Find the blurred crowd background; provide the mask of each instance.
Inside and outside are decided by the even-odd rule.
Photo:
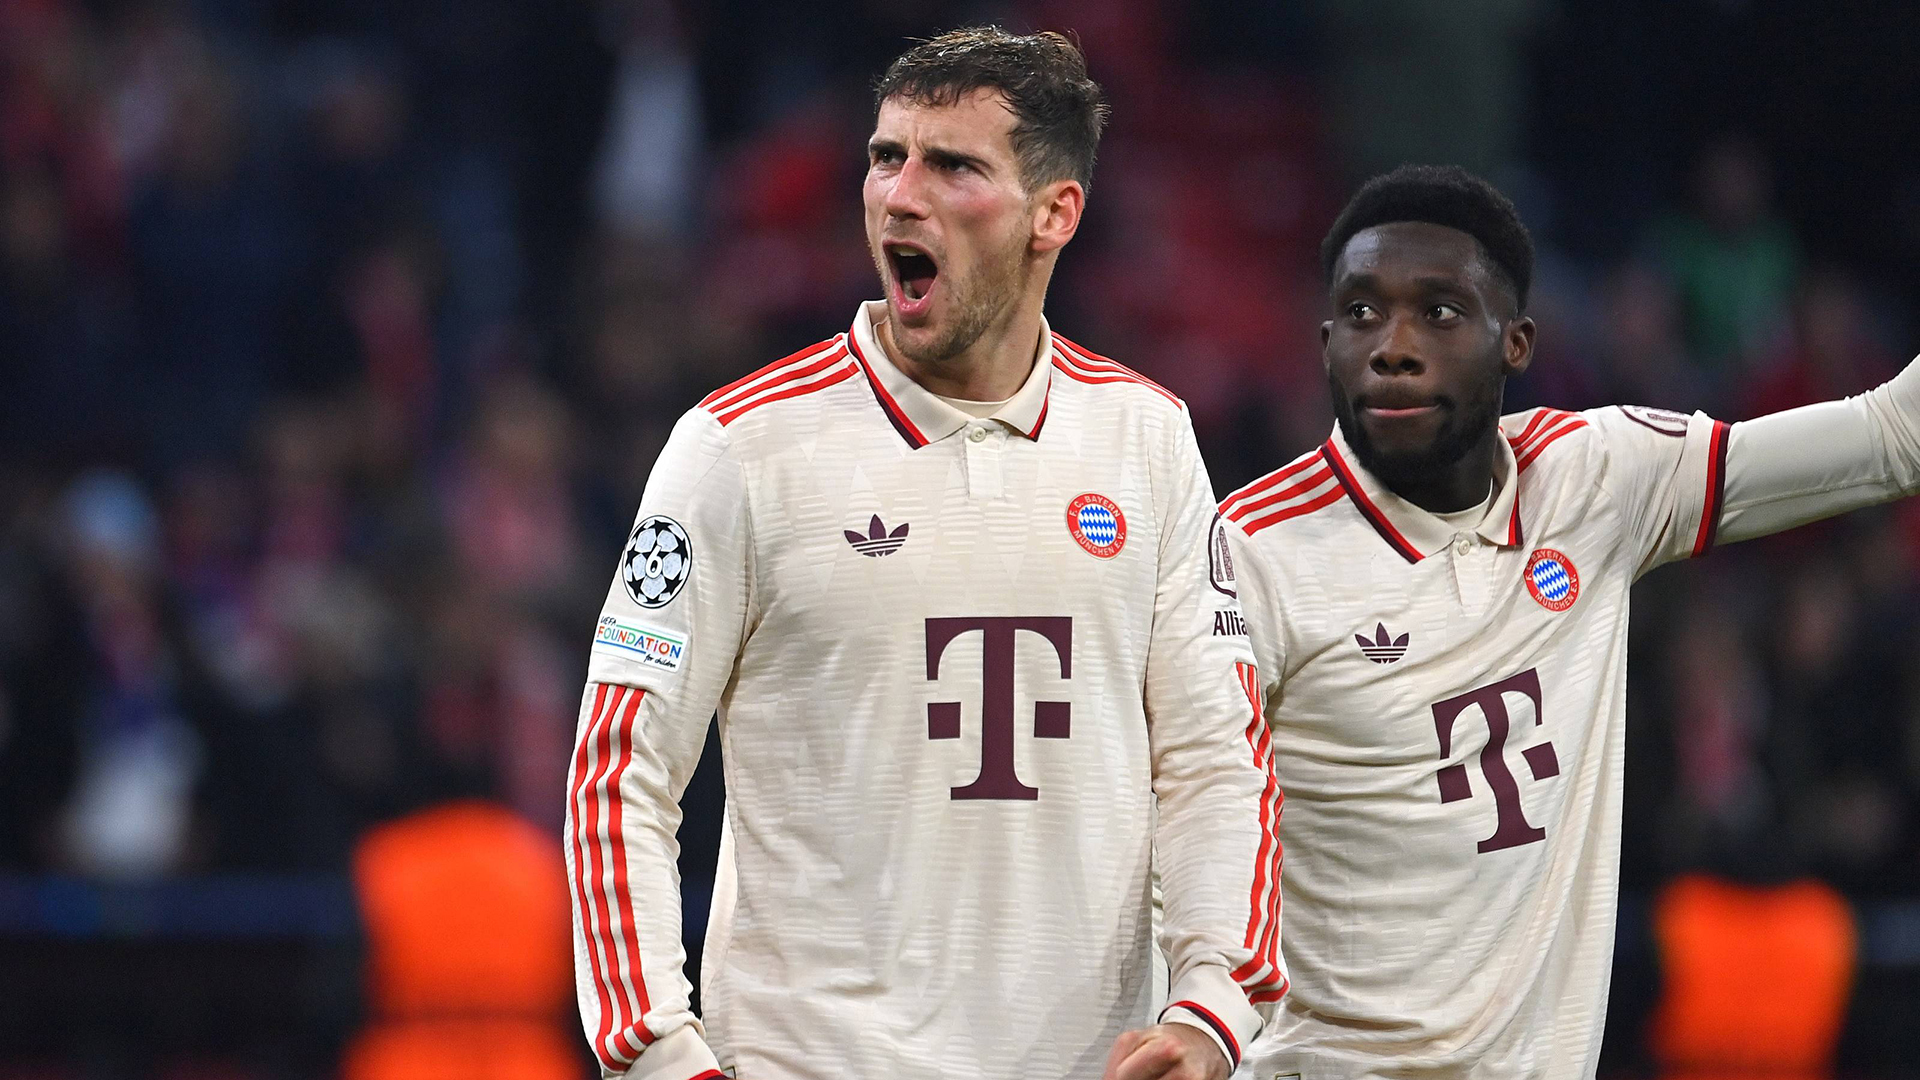
[[[1318,351],[1320,235],[1359,180],[1404,161],[1456,162],[1486,173],[1517,200],[1539,243],[1537,360],[1509,407],[1642,403],[1740,418],[1869,389],[1920,349],[1919,7],[1901,2],[1394,0],[1288,3],[642,0],[0,0],[0,1078],[327,1076],[368,1013],[364,934],[348,868],[368,830],[450,800],[486,798],[557,841],[590,629],[656,451],[676,417],[709,389],[844,327],[875,286],[857,209],[872,78],[910,37],[978,20],[1076,31],[1114,107],[1084,228],[1061,261],[1048,306],[1056,327],[1166,384],[1187,400],[1221,494],[1312,447],[1331,427]],[[1920,1051],[1920,520],[1920,503],[1869,512],[1657,572],[1636,594],[1620,960],[1606,1071],[1648,1068],[1644,1022],[1661,988],[1648,911],[1665,883],[1699,870],[1757,886],[1811,876],[1839,890],[1861,921],[1861,967],[1838,1054],[1843,1072],[1912,1076]],[[684,864],[695,930],[710,882],[721,792],[707,768],[689,793]]]

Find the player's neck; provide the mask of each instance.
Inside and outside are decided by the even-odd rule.
[[[937,395],[971,401],[1003,401],[1015,395],[1025,383],[1038,356],[1042,323],[1041,306],[1042,295],[1023,299],[992,324],[968,348],[949,358],[931,361],[917,360],[906,355],[896,344],[890,319],[880,322],[875,333],[891,361],[921,387]]]
[[[1417,478],[1379,479],[1393,494],[1431,513],[1451,513],[1477,506],[1486,500],[1494,482],[1497,430],[1475,445],[1461,458],[1445,468]]]

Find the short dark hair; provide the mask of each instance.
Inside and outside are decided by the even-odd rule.
[[[1458,166],[1404,165],[1363,185],[1341,212],[1320,247],[1326,281],[1331,286],[1334,267],[1348,242],[1360,231],[1380,225],[1399,222],[1424,222],[1452,228],[1474,237],[1492,268],[1515,293],[1518,312],[1526,309],[1534,258],[1533,242],[1511,201],[1485,180]]]
[[[1108,113],[1101,89],[1088,75],[1083,54],[1073,41],[1056,31],[1017,36],[995,25],[956,29],[919,42],[895,60],[875,83],[875,108],[894,98],[917,105],[953,105],[978,89],[1002,93],[1016,120],[1009,137],[1029,190],[1060,179],[1074,179],[1089,191],[1097,147]]]

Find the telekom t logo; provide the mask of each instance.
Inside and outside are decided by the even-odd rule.
[[[1015,770],[1015,667],[1018,631],[1035,633],[1053,647],[1062,679],[1071,677],[1072,618],[1064,616],[1034,617],[931,618],[927,620],[927,678],[938,679],[940,661],[948,645],[965,632],[982,632],[981,766],[978,778],[966,786],[950,789],[955,800],[992,799],[1037,800],[1039,791],[1021,782]],[[1070,737],[1070,701],[1036,701],[1032,730],[1035,738],[1062,739]],[[960,738],[961,703],[957,702],[932,702],[927,705],[928,738],[938,740]]]
[[[1542,693],[1536,669],[1529,669],[1505,680],[1475,689],[1432,705],[1442,758],[1450,756],[1454,723],[1469,706],[1478,706],[1489,727],[1489,740],[1479,755],[1482,776],[1495,801],[1497,822],[1494,834],[1478,843],[1478,852],[1485,853],[1544,840],[1546,832],[1526,821],[1516,780],[1503,753],[1510,729],[1510,719],[1504,695],[1523,694],[1533,702],[1536,726],[1543,723]],[[1445,766],[1437,774],[1441,801],[1447,804],[1473,796],[1465,763]],[[1544,780],[1559,774],[1558,759],[1550,742],[1544,742],[1521,752],[1535,780]]]

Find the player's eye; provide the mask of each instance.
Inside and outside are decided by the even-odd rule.
[[[1440,303],[1432,306],[1429,311],[1429,316],[1436,321],[1449,321],[1464,317],[1464,312],[1458,307],[1449,303]]]
[[[1363,322],[1371,320],[1376,314],[1375,310],[1370,304],[1356,302],[1349,305],[1347,309],[1347,315],[1352,321]]]
[[[870,160],[872,165],[886,165],[899,163],[900,155],[898,151],[890,148],[876,148],[870,151]]]

